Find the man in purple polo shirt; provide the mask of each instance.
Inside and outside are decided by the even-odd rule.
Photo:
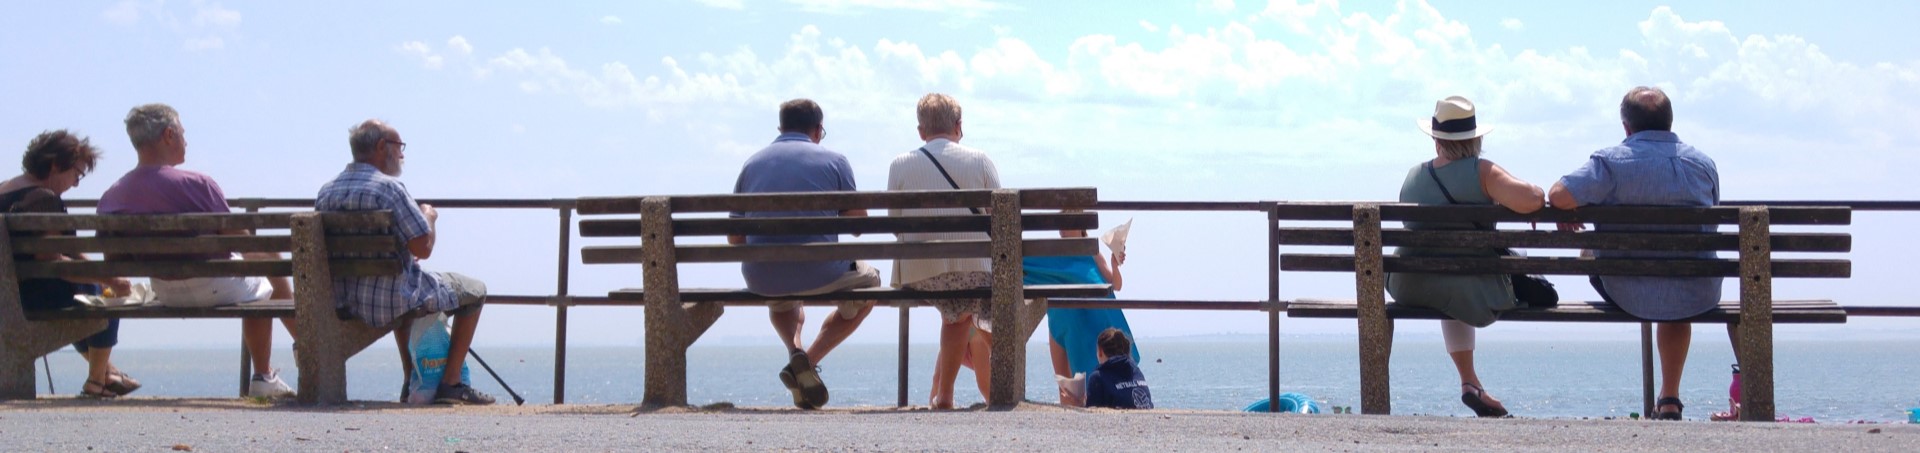
[[[795,99],[782,104],[779,112],[781,136],[748,159],[738,177],[734,193],[856,191],[854,177],[847,157],[817,144],[824,138],[823,113],[818,104],[808,99]],[[805,320],[800,301],[787,300],[770,303],[770,320],[781,342],[789,351],[789,363],[778,374],[794,398],[795,406],[812,410],[826,405],[829,395],[816,366],[829,352],[853,333],[871,311],[873,300],[841,301],[834,315],[828,317],[810,349],[800,339]],[[865,264],[848,260],[791,262],[744,262],[741,269],[749,291],[766,296],[813,295],[881,285],[877,270]],[[778,236],[729,236],[730,244],[790,244],[838,242],[838,235],[786,235]],[[865,209],[838,211],[731,212],[729,217],[796,217],[867,216]]]
[[[109,214],[231,213],[220,185],[206,174],[175,168],[185,162],[186,146],[183,127],[176,109],[164,104],[149,104],[133,108],[125,119],[127,131],[138,155],[138,165],[114,183],[99,199],[98,213]],[[290,299],[294,296],[287,277],[210,277],[178,280],[151,278],[157,304],[172,306],[209,306],[230,305],[270,299]],[[258,397],[281,397],[293,395],[292,388],[279,379],[271,364],[273,333],[271,320],[263,318],[243,318],[243,340],[251,355],[253,370],[248,395]],[[231,259],[226,254],[210,256],[180,256],[187,260]],[[247,254],[247,259],[279,259],[276,253]],[[247,230],[218,232],[227,235],[247,235]],[[290,334],[294,331],[290,318],[282,318]]]

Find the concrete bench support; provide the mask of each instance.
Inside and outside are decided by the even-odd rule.
[[[647,197],[642,202],[642,218],[644,234],[642,245],[645,298],[644,321],[646,333],[644,347],[646,351],[642,408],[678,407],[687,405],[687,348],[717,320],[724,310],[723,305],[711,303],[688,304],[680,301],[676,256],[674,247],[672,218],[668,197]]]
[[[33,399],[36,394],[35,359],[58,350],[67,345],[105,329],[108,321],[99,319],[30,322],[26,320],[14,260],[0,258],[0,400]],[[0,257],[11,257],[13,253],[11,235],[5,224],[5,216],[0,216]]]
[[[381,338],[389,330],[376,328],[355,320],[341,320],[335,307],[331,269],[323,222],[318,213],[299,213],[293,215],[292,226],[294,280],[297,289],[295,296],[295,321],[299,334],[294,346],[299,374],[298,401],[304,404],[339,404],[347,401],[346,363],[349,358]]]

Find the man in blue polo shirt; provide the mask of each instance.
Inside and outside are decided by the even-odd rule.
[[[1621,119],[1627,137],[1620,144],[1596,151],[1582,167],[1562,178],[1547,194],[1554,208],[1570,210],[1589,205],[1711,206],[1720,203],[1719,178],[1715,162],[1704,153],[1681,141],[1671,129],[1674,115],[1669,97],[1659,88],[1636,87],[1625,96],[1621,105]],[[1662,381],[1653,419],[1681,420],[1683,407],[1678,390],[1693,331],[1686,319],[1715,308],[1721,298],[1722,278],[1630,276],[1607,276],[1590,279],[1603,299],[1640,318],[1657,322],[1656,342],[1661,364]],[[1714,252],[1600,251],[1592,252],[1600,258],[1714,258]],[[1648,231],[1713,232],[1717,226],[1595,225],[1596,231]],[[1562,225],[1562,230],[1578,230],[1580,225]],[[1738,325],[1728,324],[1730,337],[1735,333]]]
[[[747,160],[737,180],[735,193],[856,191],[853,173],[845,156],[817,144],[824,138],[823,113],[819,105],[809,99],[795,99],[781,104],[779,112],[781,136]],[[853,333],[872,309],[873,300],[840,302],[835,314],[824,322],[811,348],[804,346],[800,336],[805,321],[800,302],[791,300],[770,302],[770,320],[783,345],[789,349],[789,362],[778,375],[793,396],[796,407],[816,410],[828,402],[828,390],[818,374],[817,364],[835,347]],[[766,296],[810,295],[880,286],[877,270],[863,263],[848,260],[790,262],[745,262],[741,269],[749,291]],[[728,237],[730,244],[793,244],[838,242],[838,235],[735,236]],[[797,217],[868,216],[865,209],[839,211],[763,211],[730,213],[730,217]]]

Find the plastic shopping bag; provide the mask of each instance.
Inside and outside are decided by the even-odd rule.
[[[411,404],[422,404],[431,403],[444,373],[451,342],[451,338],[445,314],[434,314],[431,318],[416,319],[412,324],[408,344],[413,363],[413,373],[409,378],[408,387],[409,393],[407,402]],[[469,368],[463,363],[460,373],[460,383],[470,383]]]

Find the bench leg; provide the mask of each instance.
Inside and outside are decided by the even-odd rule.
[[[375,328],[360,322],[332,319],[306,320],[296,318],[302,332],[294,344],[299,378],[297,400],[303,404],[341,404],[348,401],[346,372],[348,359],[387,334],[389,330]]]
[[[35,360],[106,328],[107,321],[102,319],[7,323],[0,331],[5,340],[0,342],[0,400],[33,399],[36,395]]]
[[[724,313],[724,307],[718,304],[650,303],[647,307],[644,322],[646,333],[644,383],[642,409],[652,409],[687,406],[687,349]]]
[[[1360,344],[1361,358],[1362,413],[1372,415],[1391,415],[1391,398],[1389,365],[1393,338],[1394,320],[1383,316],[1375,322],[1362,322]]]

